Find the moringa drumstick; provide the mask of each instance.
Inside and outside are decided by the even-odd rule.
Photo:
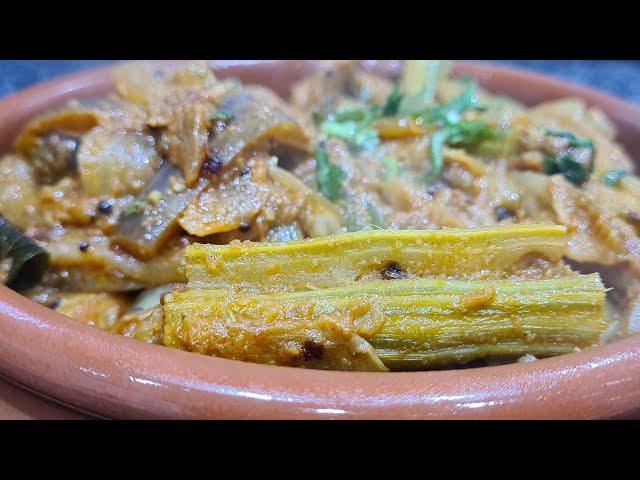
[[[561,262],[565,249],[565,227],[552,225],[519,225],[507,227],[478,229],[446,229],[434,231],[410,231],[374,230],[279,243],[236,242],[226,245],[192,245],[186,249],[188,288],[231,288],[249,293],[281,292],[347,286],[352,282],[363,279],[437,277],[476,279],[499,279],[521,274],[524,267],[518,263],[524,259],[539,258],[545,260],[552,276],[571,274]]]
[[[600,335],[606,328],[604,317],[605,290],[598,274],[593,274],[534,281],[473,281],[422,279],[353,283],[349,286],[301,292],[272,294],[243,294],[227,290],[194,289],[168,294],[164,299],[164,343],[169,347],[226,358],[266,364],[340,370],[415,370],[463,363],[486,357],[516,358],[525,354],[551,356],[598,344]]]

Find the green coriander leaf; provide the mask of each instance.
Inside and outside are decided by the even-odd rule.
[[[430,167],[428,172],[424,179],[424,183],[428,185],[432,184],[441,174],[444,166],[443,153],[443,148],[447,139],[450,134],[450,130],[444,129],[445,130],[440,130],[433,133],[430,139],[429,147],[430,155],[429,154]]]
[[[360,89],[358,96],[359,101],[366,104],[370,102],[371,100],[371,93],[367,87],[363,85]]]
[[[146,205],[146,202],[142,200],[137,200],[132,204],[130,205],[125,208],[122,214],[123,217],[128,217],[136,214],[143,210],[145,205]]]
[[[589,179],[591,173],[585,164],[577,161],[570,155],[563,155],[555,158],[550,156],[544,156],[543,170],[545,174],[552,175],[558,173],[562,173],[568,181],[579,187]]]
[[[557,163],[556,158],[548,155],[544,155],[543,164],[543,172],[548,175],[552,175],[557,173],[561,173]]]
[[[463,121],[451,127],[450,126],[451,133],[448,137],[448,143],[453,144],[473,144],[485,139],[493,137],[496,135],[496,129],[480,121]]]
[[[360,149],[369,151],[375,149],[379,143],[378,133],[371,128],[365,127],[356,122],[352,121],[338,122],[326,121],[321,124],[320,131],[330,137],[339,138],[344,140],[348,143]]]
[[[384,213],[381,208],[373,205],[372,203],[367,206],[367,212],[371,220],[370,226],[376,229],[384,229],[388,228],[384,215]]]
[[[328,120],[332,122],[361,121],[368,117],[368,112],[364,108],[352,107],[340,109],[334,113],[333,113],[328,116]]]
[[[543,132],[544,134],[553,137],[564,138],[568,140],[571,147],[582,148],[589,148],[593,149],[594,145],[592,139],[581,139],[569,132],[559,131],[552,130],[544,127]]]
[[[412,116],[422,118],[428,122],[444,122],[450,124],[455,124],[460,122],[462,113],[466,110],[479,108],[476,83],[469,82],[461,94],[449,103],[421,112],[412,113]]]
[[[333,202],[337,201],[341,196],[343,183],[346,178],[346,174],[341,167],[330,163],[329,155],[326,150],[322,148],[318,148],[315,155],[316,163],[316,180],[320,193],[328,199]]]
[[[626,170],[621,169],[612,170],[607,172],[603,175],[602,181],[604,185],[611,187],[617,186],[622,179],[629,174]]]
[[[211,114],[211,120],[216,121],[222,121],[224,122],[233,120],[235,117],[233,113],[223,109],[219,109],[217,110]]]
[[[450,125],[443,129],[437,131],[431,136],[430,143],[430,169],[424,180],[426,184],[432,184],[440,175],[444,167],[443,153],[442,151],[445,143],[454,144],[473,144],[485,138],[489,138],[495,135],[495,129],[479,121],[461,122],[457,124]]]
[[[383,178],[385,180],[395,177],[399,176],[401,173],[401,169],[399,165],[395,159],[387,156],[383,156],[380,160],[380,163],[385,167],[386,171]]]
[[[386,100],[382,110],[382,116],[394,116],[398,114],[399,108],[404,96],[399,90],[395,89],[389,94]]]

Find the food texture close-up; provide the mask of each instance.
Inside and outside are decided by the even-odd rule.
[[[231,74],[204,61],[162,62],[124,62],[103,67],[103,89],[91,95],[68,93],[46,107],[25,115],[6,131],[0,161],[0,280],[2,296],[20,294],[2,307],[5,322],[19,318],[8,305],[19,301],[74,326],[103,331],[132,350],[145,343],[155,353],[176,351],[287,372],[329,370],[335,377],[361,372],[392,384],[397,375],[481,375],[587,355],[614,349],[640,332],[640,178],[633,173],[640,149],[625,140],[632,135],[604,105],[558,88],[547,97],[525,89],[521,96],[498,90],[489,77],[450,60],[364,61],[284,62],[287,72],[264,81],[260,69]],[[640,388],[638,345],[632,344],[626,369],[627,402],[636,402]],[[367,410],[361,417],[404,418],[400,405],[390,412]],[[202,417],[241,417],[220,407]],[[191,415],[153,412],[150,417],[184,418]],[[427,401],[411,417],[430,417]],[[125,415],[88,408],[89,412],[108,417]],[[288,416],[265,411],[261,418]]]

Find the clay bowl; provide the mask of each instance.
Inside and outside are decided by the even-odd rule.
[[[101,417],[128,418],[239,419],[325,419],[333,418],[406,419],[452,418],[469,419],[533,419],[550,418],[579,419],[640,417],[640,335],[609,345],[534,363],[449,371],[406,373],[352,373],[317,371],[259,365],[202,356],[130,340],[71,320],[0,286],[0,374],[25,387],[67,405]],[[476,79],[488,89],[509,95],[529,104],[565,96],[577,96],[603,109],[619,127],[621,140],[632,154],[640,159],[640,109],[601,93],[528,72],[482,64],[458,62],[456,71]],[[16,133],[31,116],[71,98],[105,94],[111,88],[107,68],[67,76],[23,91],[0,101],[0,151],[7,152]],[[234,75],[246,81],[263,83],[286,95],[289,84],[315,67],[313,62],[252,61],[232,62],[213,62],[220,75]]]

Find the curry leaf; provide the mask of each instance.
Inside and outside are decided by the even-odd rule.
[[[0,218],[0,261],[8,259],[12,262],[6,280],[7,285],[14,290],[20,290],[34,286],[41,278],[48,268],[49,262],[49,254],[1,217]]]

